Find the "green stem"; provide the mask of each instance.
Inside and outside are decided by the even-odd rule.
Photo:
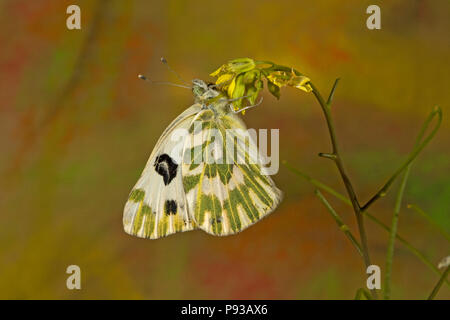
[[[290,171],[301,177],[314,186],[332,195],[343,202],[349,206],[351,206],[351,201],[346,197],[332,188],[318,180],[311,177],[295,168],[285,161],[282,161],[283,165],[287,167]],[[396,239],[402,243],[405,247],[421,261],[432,271],[441,277],[441,273],[439,270],[420,250],[415,247],[404,238],[397,234]],[[385,224],[373,215],[367,211],[363,213],[370,220],[389,233],[392,232],[388,225]],[[450,287],[450,282],[447,280],[445,280],[446,284]]]
[[[337,78],[334,83],[331,91],[330,92],[329,96],[327,100],[327,106],[330,107],[331,105],[332,100],[334,96],[334,93],[336,89],[338,83],[340,79],[341,78]]]
[[[411,161],[406,167],[406,170],[403,177],[396,199],[389,238],[387,250],[386,261],[385,283],[384,290],[384,297],[387,301],[390,297],[391,291],[391,283],[392,267],[395,241],[397,230],[399,215],[400,210],[406,183],[408,179],[412,163],[414,156]],[[428,116],[420,130],[415,142],[414,149],[412,150],[417,150],[420,145],[423,138],[432,120],[436,114],[441,115],[440,110],[435,108]],[[435,128],[434,133],[428,137],[429,142],[438,128],[439,128],[440,120],[438,124]]]
[[[363,296],[368,300],[372,300],[371,296],[370,295],[367,291],[368,290],[362,289],[364,288],[359,288],[356,293],[355,298],[355,300],[361,300],[362,296]]]
[[[436,296],[442,285],[444,281],[446,281],[447,278],[450,271],[450,266],[449,264],[436,285],[432,291],[428,298],[428,300],[432,300]]]
[[[391,288],[391,284],[392,268],[394,251],[395,239],[396,239],[398,222],[400,209],[406,184],[410,171],[410,167],[409,165],[404,174],[396,199],[389,237],[386,258],[385,285],[384,283],[384,297],[386,300],[390,300]]]
[[[368,248],[367,237],[364,224],[364,218],[352,184],[344,168],[340,154],[331,114],[329,104],[336,88],[338,80],[336,80],[331,93],[330,94],[328,103],[326,103],[318,90],[312,82],[309,83],[315,96],[321,107],[326,121],[330,137],[332,148],[331,154],[335,156],[328,159],[333,160],[338,169],[348,194],[351,201],[356,218],[360,236],[363,258],[366,268],[371,265],[370,257]],[[372,290],[372,295],[376,298],[377,294],[375,290]]]
[[[421,261],[432,271],[436,274],[440,276],[441,276],[441,273],[437,267],[418,249],[411,244],[405,239],[401,236],[397,234],[396,239],[401,243],[413,254]],[[372,221],[389,233],[391,232],[391,230],[388,225],[385,224],[378,219],[373,215],[368,212],[363,213]],[[446,281],[446,283],[450,288],[450,282]]]
[[[436,106],[430,114],[426,120],[419,135],[420,139],[422,138],[429,124],[436,115],[438,116],[437,122],[434,128],[426,138],[414,148],[408,157],[405,161],[400,167],[388,180],[383,186],[366,204],[361,207],[361,211],[365,211],[376,201],[380,198],[384,196],[392,184],[395,180],[415,159],[418,155],[431,140],[434,136],[438,130],[441,124],[442,118],[442,111],[440,107]]]
[[[408,204],[408,208],[412,209],[418,213],[422,216],[432,225],[446,238],[446,240],[450,242],[450,234],[448,233],[438,224],[426,213],[420,208],[417,205],[413,204]]]
[[[344,232],[344,233],[349,239],[356,249],[361,256],[362,256],[362,250],[360,245],[349,229],[347,225],[344,223],[342,219],[330,204],[320,191],[316,189],[315,192],[319,199],[324,205],[328,210],[331,215],[336,222],[340,230]]]

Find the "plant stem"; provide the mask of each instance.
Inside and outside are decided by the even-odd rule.
[[[391,283],[392,267],[394,251],[394,246],[396,237],[399,214],[400,210],[406,183],[408,179],[412,163],[415,159],[415,156],[410,158],[411,159],[407,165],[405,171],[396,199],[389,238],[387,250],[386,263],[385,281],[384,292],[384,297],[387,301],[390,297],[391,291]],[[418,150],[417,152],[421,152],[418,149],[430,123],[436,114],[441,115],[441,110],[437,107],[431,112],[425,121],[416,139],[413,151]],[[432,134],[427,137],[429,142],[439,127],[440,120],[432,133]],[[425,140],[423,147],[428,143]]]
[[[429,115],[424,124],[419,134],[417,141],[420,142],[429,124],[436,115],[438,116],[437,122],[434,128],[426,138],[422,142],[417,144],[403,164],[397,170],[370,200],[360,208],[362,212],[363,212],[369,208],[372,204],[385,195],[388,190],[397,177],[407,168],[423,149],[431,140],[434,136],[438,130],[441,124],[442,118],[442,109],[437,105]]]
[[[384,294],[384,299],[389,300],[391,292],[391,280],[394,249],[395,242],[397,231],[398,222],[400,209],[406,184],[410,171],[411,165],[409,165],[404,174],[396,199],[389,237],[386,258],[386,269],[385,273]]]
[[[336,89],[337,85],[340,80],[340,78],[337,78],[334,83],[331,91],[330,92],[329,96],[327,100],[327,106],[330,107],[331,105],[332,100],[334,96],[334,93]]]
[[[295,168],[285,161],[282,161],[283,165],[287,167],[291,171],[297,175],[304,179],[316,187],[334,196],[341,201],[349,206],[352,206],[351,201],[346,197],[332,188],[318,180],[311,177]],[[397,240],[401,242],[405,247],[421,261],[431,270],[438,275],[441,276],[441,273],[437,267],[418,249],[401,236],[397,234],[396,236]],[[362,213],[373,222],[389,233],[392,232],[388,225],[385,224],[367,211]],[[450,282],[447,280],[445,280],[446,284],[450,287]]]
[[[408,208],[412,209],[421,215],[432,225],[446,238],[446,240],[450,242],[450,234],[445,230],[438,224],[426,213],[420,208],[417,205],[413,204],[408,204]]]
[[[333,160],[338,169],[348,194],[351,201],[356,218],[360,236],[363,258],[366,268],[371,265],[370,257],[368,248],[366,231],[365,230],[364,221],[360,206],[350,179],[349,179],[345,170],[343,164],[340,154],[331,114],[329,104],[336,88],[337,83],[337,79],[330,94],[329,103],[326,103],[317,88],[310,82],[312,91],[320,105],[324,114],[330,137],[332,148],[332,154],[335,157],[329,157],[329,159]],[[375,290],[372,290],[372,294],[375,299],[377,295]]]
[[[362,256],[362,250],[360,245],[349,229],[347,225],[344,223],[342,219],[337,213],[327,200],[320,191],[316,189],[315,192],[319,199],[325,206],[328,210],[331,215],[336,222],[340,230],[344,232],[344,233],[349,239],[356,249],[361,256]]]
[[[446,281],[448,275],[450,271],[450,266],[447,266],[446,270],[445,271],[442,275],[438,282],[432,291],[428,298],[428,300],[432,300],[436,296],[442,285],[444,281]]]
[[[363,296],[368,300],[372,300],[372,296],[371,298],[370,294],[367,292],[368,291],[362,288],[359,288],[356,293],[355,298],[355,300],[361,300],[362,295]]]

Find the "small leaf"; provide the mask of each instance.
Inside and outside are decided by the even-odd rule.
[[[264,86],[264,84],[262,80],[261,79],[257,79],[254,84],[254,85],[258,90],[262,90]]]
[[[259,90],[255,87],[253,86],[247,89],[246,95],[249,97],[247,99],[251,105],[254,105],[257,97],[259,93]]]
[[[253,70],[246,72],[244,75],[244,83],[247,84],[253,84],[256,80],[260,78],[260,71],[258,70]]]
[[[223,65],[220,67],[215,71],[210,74],[210,76],[215,77],[221,75],[221,74],[226,73],[226,65]]]
[[[236,77],[235,82],[235,87],[232,93],[231,98],[236,98],[243,97],[245,92],[244,76],[242,75],[240,75]]]
[[[235,85],[231,93],[230,98],[234,99],[241,98],[242,98],[233,102],[233,106],[237,107],[236,110],[240,108],[242,106],[243,100],[244,94],[245,96],[245,85],[243,79],[244,79],[244,75],[239,75],[232,81],[236,84]]]
[[[275,84],[269,80],[267,81],[268,87],[269,92],[273,95],[278,99],[280,98],[280,87]]]
[[[285,71],[272,71],[267,77],[269,80],[278,86],[281,87],[288,85],[290,78],[291,78],[289,73]]]
[[[230,84],[227,91],[228,97],[232,97],[232,95],[236,85],[236,77],[235,77]]]
[[[306,92],[312,91],[312,88],[309,83],[310,79],[307,77],[302,75],[298,75],[292,70],[291,72],[281,71],[275,71],[269,74],[267,78],[279,87],[288,86],[294,87],[302,90]]]
[[[255,80],[252,85],[248,86],[247,85],[246,94],[244,95],[249,96],[247,99],[250,104],[250,105],[254,105],[259,94],[263,88],[264,84],[262,80],[258,78],[258,79]]]
[[[310,79],[304,76],[297,76],[292,79],[291,86],[302,90],[306,92],[311,92],[312,90],[312,88],[310,84],[309,85]]]
[[[237,59],[231,60],[227,65],[228,70],[232,72],[233,73],[237,73],[237,74],[249,71],[255,68],[256,65],[253,59],[247,58],[239,58]]]
[[[229,73],[227,73],[218,77],[216,84],[226,84],[227,82],[231,82],[232,78],[233,80],[234,75]]]

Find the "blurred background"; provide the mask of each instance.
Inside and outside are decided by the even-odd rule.
[[[282,166],[274,179],[286,197],[276,212],[239,235],[217,239],[200,231],[178,234],[159,240],[137,239],[122,231],[122,210],[131,189],[137,180],[159,136],[171,121],[193,102],[190,90],[152,85],[136,79],[139,72],[158,80],[177,81],[159,61],[162,55],[183,78],[213,80],[207,75],[230,59],[246,56],[294,67],[309,77],[326,96],[336,77],[342,77],[334,99],[333,111],[344,160],[362,203],[369,199],[406,157],[425,118],[435,104],[443,107],[444,119],[440,132],[412,166],[399,221],[399,234],[416,246],[435,265],[450,252],[448,242],[424,219],[405,205],[411,203],[421,206],[444,230],[450,231],[449,203],[450,195],[450,132],[448,110],[450,103],[450,41],[449,0],[336,1],[125,1],[113,0],[59,1],[0,0],[0,298],[121,299],[351,299],[366,280],[362,261],[313,192],[315,188]],[[331,149],[322,113],[312,94],[284,88],[278,101],[265,91],[263,104],[244,115],[248,128],[280,128],[280,158],[344,193],[344,189],[333,163],[316,156]],[[400,243],[395,245],[392,298],[425,299],[439,278]],[[384,269],[388,233],[366,220],[373,263]],[[397,185],[371,209],[373,214],[390,225]],[[81,266],[82,290],[66,289],[66,267],[73,264]],[[366,8],[373,3],[381,6],[381,30],[366,29]],[[77,3],[81,9],[81,30],[66,29],[66,7]],[[357,234],[352,208],[325,194],[353,231]],[[444,285],[436,298],[450,299],[450,288]]]

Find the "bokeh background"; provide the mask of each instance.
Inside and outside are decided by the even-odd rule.
[[[438,104],[443,108],[444,120],[440,131],[413,166],[399,220],[399,233],[420,249],[435,265],[450,252],[448,243],[432,226],[405,204],[419,204],[443,229],[450,231],[449,205],[450,193],[450,132],[448,110],[450,103],[450,39],[449,0],[339,1],[152,1],[88,0],[84,1],[0,0],[0,298],[79,299],[206,299],[352,299],[366,278],[361,260],[314,194],[314,188],[281,166],[275,180],[286,196],[277,212],[237,236],[216,238],[199,231],[173,235],[161,240],[151,241],[131,237],[122,231],[122,211],[129,192],[138,178],[157,139],[168,123],[193,102],[189,90],[153,85],[137,80],[137,73],[148,74],[152,79],[177,81],[158,60],[163,55],[183,77],[210,80],[208,74],[230,59],[244,57],[270,60],[293,67],[308,75],[326,96],[336,76],[342,79],[336,92],[333,112],[346,166],[362,202],[368,199],[404,160],[426,115]],[[263,104],[243,116],[250,128],[280,128],[280,158],[344,193],[343,187],[333,163],[317,157],[317,153],[329,151],[329,141],[321,112],[312,95],[285,88],[279,101],[265,92]],[[439,277],[400,244],[396,246],[393,274],[393,298],[421,299],[427,297]],[[384,268],[388,233],[367,220],[372,262]],[[385,223],[390,223],[397,183],[389,194],[371,210]],[[65,268],[73,263],[82,267],[82,290],[67,290]],[[82,30],[66,29],[66,7],[72,3],[81,6]],[[373,3],[381,6],[382,30],[366,29],[366,7]],[[327,194],[328,198],[356,234],[353,212]],[[437,298],[450,299],[450,288],[444,285]]]

